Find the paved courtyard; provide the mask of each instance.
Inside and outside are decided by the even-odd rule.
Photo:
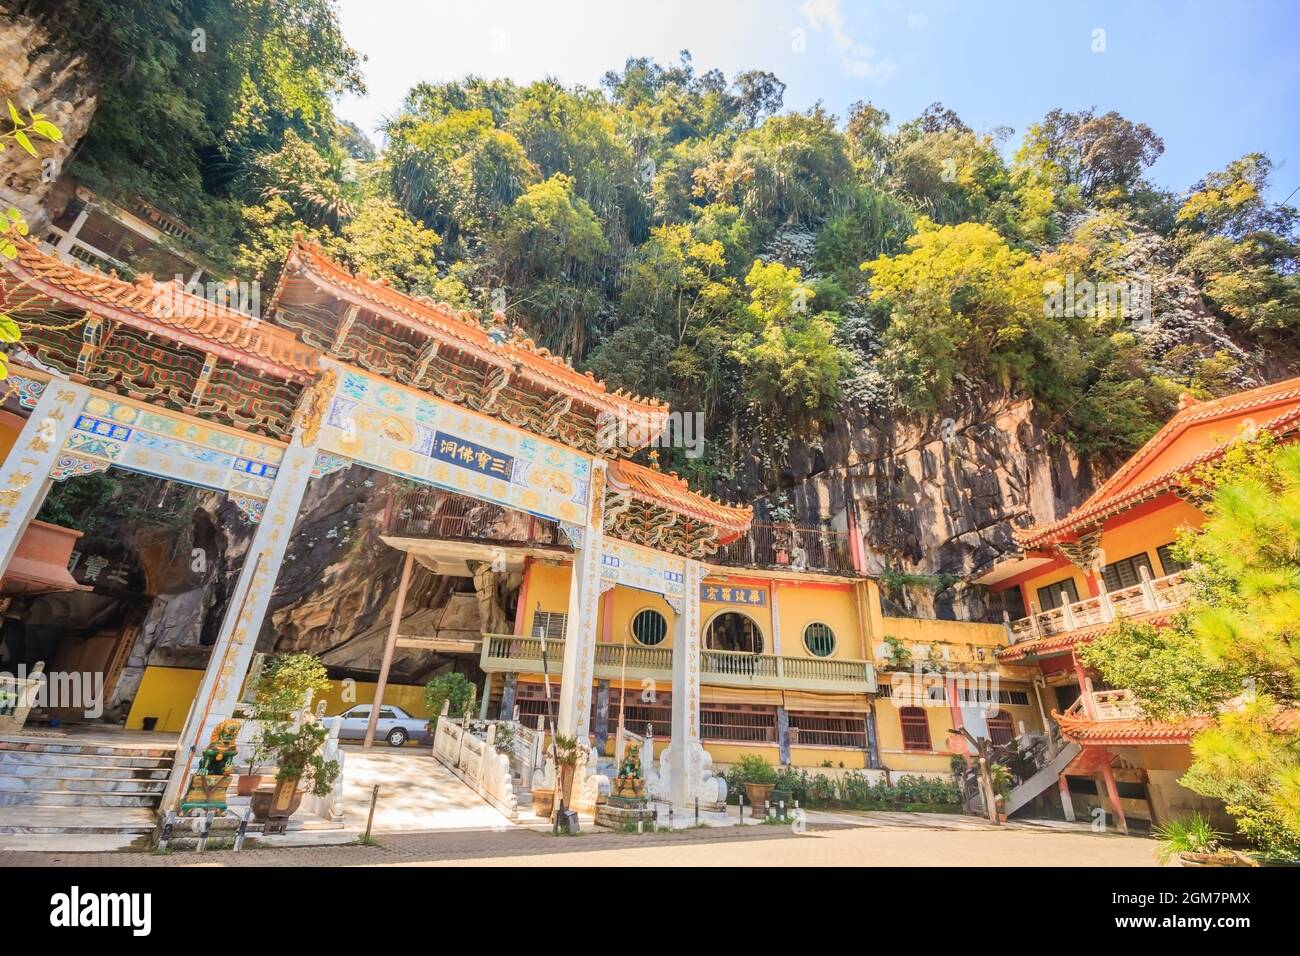
[[[588,832],[576,837],[556,837],[525,828],[396,832],[379,835],[377,847],[359,845],[249,849],[239,854],[228,851],[158,855],[146,853],[0,853],[0,866],[61,865],[75,867],[110,866],[397,866],[448,865],[544,867],[565,866],[800,866],[809,865],[1092,866],[1119,867],[1155,865],[1154,842],[1146,839],[1047,829],[932,829],[917,825],[836,826],[814,823],[802,834],[784,826],[700,829],[643,835]]]

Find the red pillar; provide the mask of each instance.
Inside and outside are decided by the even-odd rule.
[[[1081,662],[1076,652],[1072,649],[1071,656],[1080,690],[1085,714],[1090,720],[1096,720],[1095,704],[1091,692],[1091,683]]]
[[[1085,581],[1089,591],[1089,596],[1096,597],[1101,594],[1101,582],[1095,570],[1089,569],[1084,572],[1085,576]]]
[[[1118,828],[1121,834],[1128,835],[1128,830],[1126,820],[1120,800],[1108,750],[1102,749],[1105,756],[1101,768],[1109,800],[1116,819]]]

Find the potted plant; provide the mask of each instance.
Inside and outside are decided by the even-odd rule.
[[[744,788],[746,797],[751,807],[751,816],[762,818],[765,814],[765,806],[770,802],[777,779],[777,773],[772,764],[760,755],[748,754],[743,756],[737,767],[737,779]]]
[[[319,753],[328,735],[327,729],[319,723],[304,721],[298,728],[266,734],[265,745],[276,756],[278,768],[273,788],[260,788],[253,793],[252,808],[255,819],[264,822],[272,816],[286,818],[296,811],[305,792],[321,797],[328,796],[340,772],[338,761],[324,759]]]
[[[1200,813],[1195,813],[1158,826],[1152,831],[1158,843],[1157,858],[1163,866],[1176,859],[1181,866],[1190,867],[1223,866],[1254,866],[1254,862],[1241,854],[1220,848],[1223,836]]]
[[[300,653],[275,658],[267,662],[258,673],[254,685],[254,699],[248,716],[259,725],[251,741],[251,750],[248,756],[248,772],[239,776],[236,790],[240,796],[251,796],[263,782],[265,776],[257,772],[259,765],[276,750],[269,739],[287,730],[309,699],[308,695],[326,690],[329,686],[326,669],[319,659],[309,654]]]
[[[263,781],[264,775],[257,772],[263,760],[268,756],[270,751],[266,743],[266,730],[265,725],[255,733],[251,742],[247,763],[247,772],[237,776],[237,794],[242,797],[251,797]]]
[[[580,745],[576,737],[558,734],[552,740],[552,753],[559,785],[558,792],[565,808],[571,807],[573,785],[576,767],[585,748]]]

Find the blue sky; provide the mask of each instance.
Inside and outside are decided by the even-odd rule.
[[[1150,126],[1164,139],[1167,151],[1151,172],[1157,184],[1179,190],[1245,152],[1267,152],[1277,164],[1271,198],[1281,200],[1300,184],[1300,125],[1293,115],[1300,92],[1299,4],[1292,2],[1063,2],[851,0],[605,0],[598,2],[547,0],[339,0],[343,29],[350,43],[369,58],[363,66],[369,89],[366,98],[344,97],[337,111],[369,131],[396,110],[406,90],[418,80],[449,80],[473,73],[527,82],[550,75],[568,84],[597,85],[602,74],[631,56],[650,55],[666,63],[688,48],[699,70],[717,67],[730,76],[743,69],[770,69],[787,84],[786,108],[803,109],[818,101],[842,117],[854,100],[870,99],[902,122],[939,99],[979,131],[1012,126],[1016,143],[1026,126],[1054,107],[1112,109]]]

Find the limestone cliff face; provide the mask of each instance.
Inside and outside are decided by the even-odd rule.
[[[1055,518],[1083,500],[1094,485],[1093,469],[1064,445],[1051,440],[1048,424],[1028,400],[970,392],[937,415],[917,419],[849,407],[815,451],[803,445],[792,448],[780,477],[781,489],[758,500],[755,520],[769,520],[778,509],[800,521],[830,520],[835,527],[847,530],[850,510],[863,541],[868,573],[883,576],[891,613],[961,619],[981,618],[985,610],[980,594],[956,581],[1012,550],[1011,526]],[[904,575],[931,579],[897,586]]]
[[[10,100],[25,118],[28,110],[43,114],[63,132],[61,143],[38,141],[39,157],[32,157],[13,143],[0,154],[0,202],[20,208],[34,231],[40,232],[48,223],[46,208],[48,196],[65,161],[89,128],[97,104],[96,87],[82,56],[69,54],[52,45],[45,30],[25,17],[0,18],[0,100]]]
[[[858,376],[846,386],[842,412],[825,431],[781,450],[755,449],[728,493],[755,500],[757,521],[828,522],[847,530],[850,511],[863,541],[868,573],[881,576],[889,613],[926,617],[976,619],[1001,616],[980,591],[959,581],[1014,550],[1011,527],[1054,520],[1080,504],[1120,460],[1083,461],[1062,437],[1059,425],[1031,402],[980,382],[962,381],[937,414],[924,417],[894,412],[886,389],[871,369],[870,356],[878,344],[865,332],[863,341],[848,342],[862,355]],[[1252,354],[1235,342],[1206,307],[1191,276],[1181,273],[1171,244],[1154,233],[1137,229],[1121,241],[1108,267],[1144,289],[1149,308],[1132,316],[1129,328],[1145,352],[1152,371],[1175,380],[1188,380],[1202,360],[1225,353],[1238,365],[1224,389],[1249,388],[1295,371],[1271,366],[1269,356]],[[764,256],[814,275],[810,236],[792,227],[771,242]],[[1084,213],[1069,228],[1079,226],[1090,214]]]

